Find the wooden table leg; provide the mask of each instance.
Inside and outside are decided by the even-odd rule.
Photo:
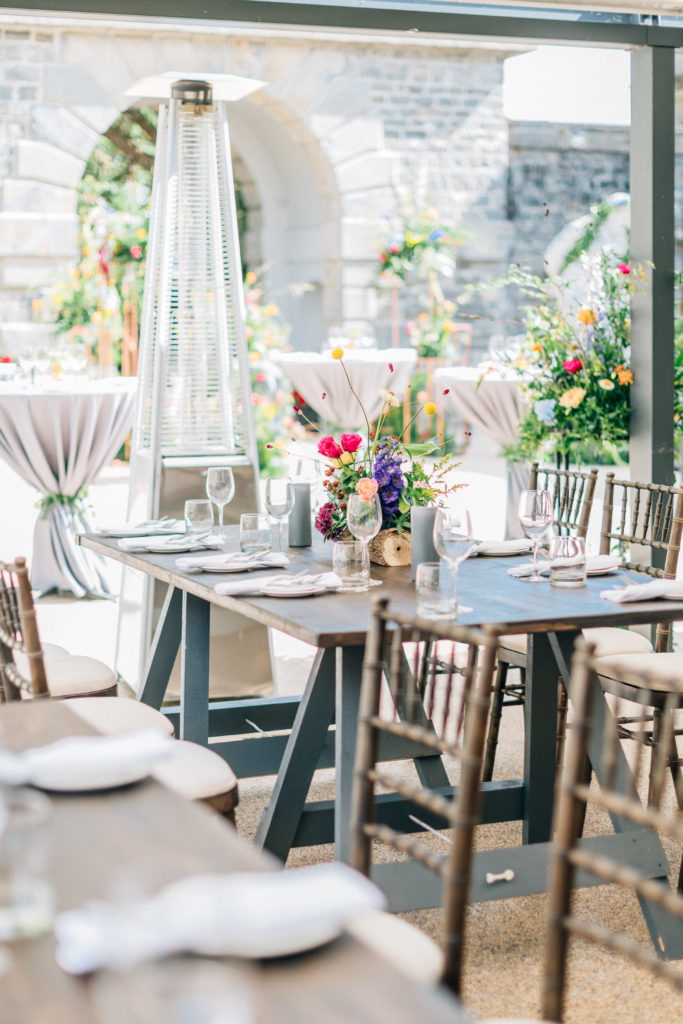
[[[254,840],[257,846],[261,846],[285,861],[292,846],[311,783],[335,711],[335,648],[317,651],[305,691],[300,703],[285,750],[280,768],[269,804],[261,819]]]

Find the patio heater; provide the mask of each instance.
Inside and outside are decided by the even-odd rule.
[[[152,193],[138,364],[138,404],[132,439],[128,514],[131,522],[168,515],[182,519],[186,498],[205,497],[205,477],[208,466],[232,466],[236,483],[236,495],[226,510],[226,522],[238,521],[240,512],[259,508],[258,461],[252,411],[239,243],[226,102],[241,99],[262,86],[261,82],[225,74],[167,73],[139,80],[126,94],[165,101],[160,105]],[[211,608],[211,694],[228,697],[243,692],[245,679],[250,693],[270,689],[271,673],[265,629],[222,609]],[[142,676],[167,587],[126,569],[122,584],[115,665],[125,679],[135,686]],[[170,692],[177,692],[179,673],[176,664]],[[241,644],[236,658],[234,644]]]

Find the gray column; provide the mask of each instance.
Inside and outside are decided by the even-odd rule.
[[[632,391],[630,463],[632,479],[666,484],[673,482],[673,386],[674,222],[674,130],[675,98],[674,49],[669,47],[649,46],[632,51],[630,172],[632,205],[631,232],[632,267],[642,264],[648,278],[644,293],[633,297],[632,312],[632,363],[635,380]]]

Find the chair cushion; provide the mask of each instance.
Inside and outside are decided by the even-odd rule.
[[[43,643],[41,645],[44,658],[51,657],[60,657],[69,656],[69,651],[65,648],[59,645],[51,643]]]
[[[210,800],[237,789],[237,778],[227,763],[220,755],[201,745],[187,741],[176,740],[169,756],[160,761],[152,773],[157,780],[178,794],[190,800]]]
[[[654,653],[615,655],[597,659],[596,669],[601,676],[631,685],[661,692],[679,691],[683,692],[683,652],[670,652],[668,653]]]
[[[583,636],[586,641],[596,645],[596,658],[613,654],[651,653],[653,649],[652,645],[648,639],[637,633],[628,629],[622,629],[615,627],[591,627],[583,630]],[[528,634],[504,635],[499,640],[502,648],[506,648],[520,654],[526,653]]]
[[[438,945],[422,931],[396,915],[380,911],[373,911],[353,919],[346,925],[346,929],[355,937],[404,972],[420,982],[432,985],[440,980],[443,969],[443,954]]]
[[[174,731],[173,726],[169,718],[159,711],[137,700],[113,696],[103,696],[95,700],[88,697],[66,698],[64,703],[89,724],[99,732],[106,735],[117,735],[144,729],[155,729],[173,735]]]
[[[116,674],[104,663],[96,659],[83,656],[71,655],[44,659],[49,692],[52,697],[59,698],[100,694],[115,691],[117,680]]]

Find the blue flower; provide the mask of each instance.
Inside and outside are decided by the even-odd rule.
[[[430,242],[437,241],[441,238],[446,234],[446,230],[443,228],[434,228],[430,233],[427,240]]]
[[[534,407],[535,414],[540,421],[549,426],[555,424],[555,408],[557,403],[555,399],[540,399],[535,402]]]

